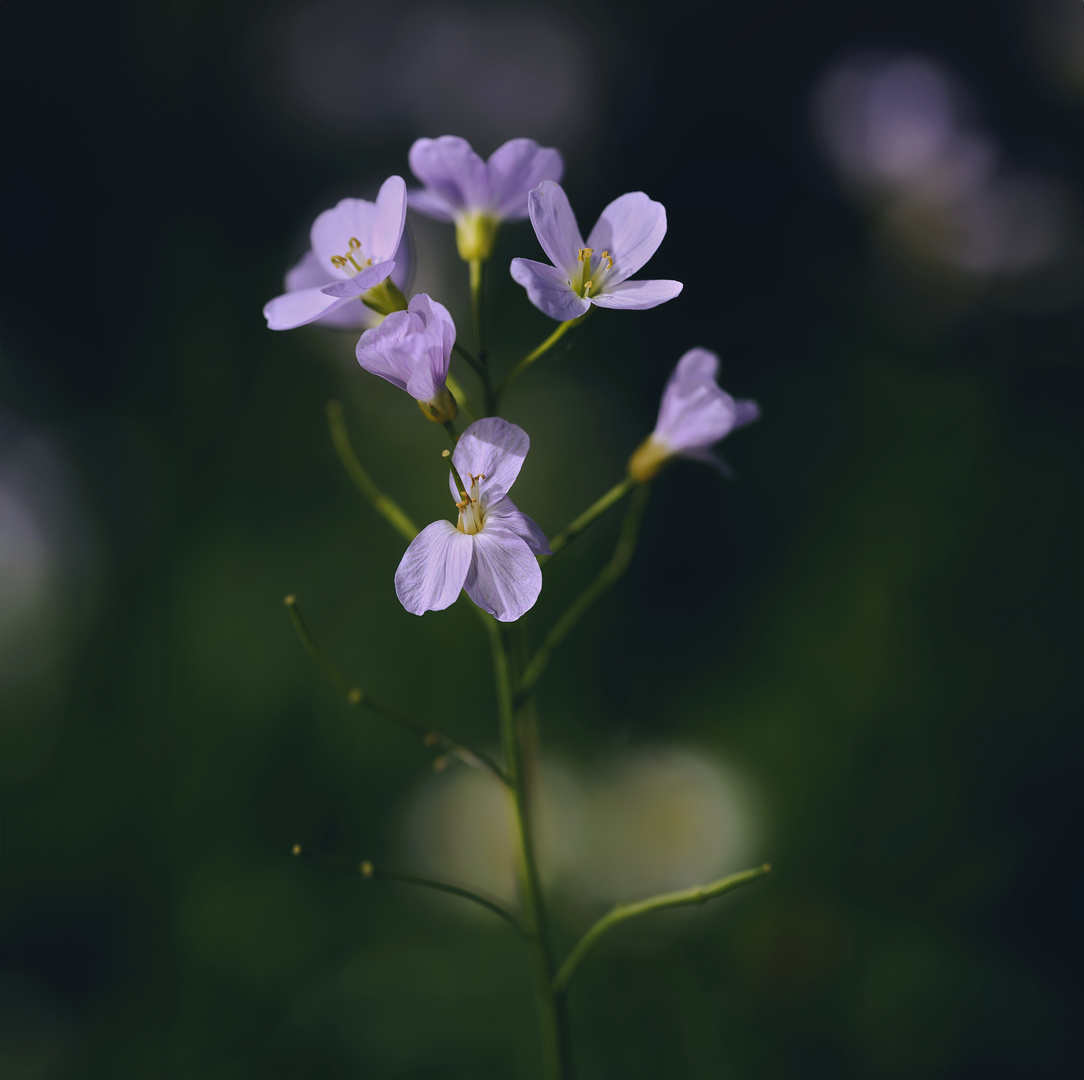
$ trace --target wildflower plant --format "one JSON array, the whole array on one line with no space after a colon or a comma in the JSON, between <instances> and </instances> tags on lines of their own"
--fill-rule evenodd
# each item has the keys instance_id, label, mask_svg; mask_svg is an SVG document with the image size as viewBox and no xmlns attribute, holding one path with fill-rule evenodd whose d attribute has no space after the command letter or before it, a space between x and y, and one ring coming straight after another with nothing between
<instances>
[{"instance_id":1,"label":"wildflower plant","mask_svg":"<svg viewBox=\"0 0 1084 1080\"><path fill-rule=\"evenodd\" d=\"M384 182L375 201L348 198L318 216L311 230L311 250L287 277L287 291L263 309L270 329L286 329L313 322L364 329L355 348L360 367L413 396L426 420L444 425L451 443L429 484L437 519L419 531L393 498L378 489L350 446L340 404L329 405L330 434L340 460L359 489L407 545L397 568L386 568L405 612L418 616L463 602L475 612L490 640L502 760L467 746L350 686L318 646L291 595L285 601L302 643L351 702L422 737L426 745L492 773L509 794L519 899L513 909L469 887L361 862L358 868L364 878L401 880L471 900L503 919L521 936L531 957L537 999L543 1064L547 1080L566 1080L573 1074L566 991L598 938L618 924L667 908L703 903L760 877L770 869L764 865L703 885L619 904L587 930L565 957L556 956L536 857L532 776L536 743L532 694L553 653L585 611L621 577L631 558L652 483L675 460L691 457L724 468L712 445L760 415L755 402L733 398L718 386L718 357L702 347L691 348L679 359L663 393L656 427L631 454L625 475L551 539L509 495L530 448L529 433L499 416L502 399L521 376L596 307L613 310L606 318L628 318L679 296L680 281L634 279L666 236L666 209L642 192L624 194L607 205L585 242L562 187L561 154L527 139L511 140L483 161L464 140L448 136L414 142L408 161L424 187L409 193L400 176ZM484 340L483 277L499 226L529 217L549 264L516 257L508 268L534 305L559 323L554 333L497 379L499 369ZM409 297L411 252L402 238L408 201L413 210L455 224L459 255L468 264L474 340L465 346L446 306L424 293ZM614 506L628 502L614 557L531 650L525 623L544 588L545 565ZM474 372L482 393L477 411L452 371L452 355ZM440 469L444 469L453 505L443 500ZM460 413L475 420L460 431Z\"/></svg>"}]
</instances>

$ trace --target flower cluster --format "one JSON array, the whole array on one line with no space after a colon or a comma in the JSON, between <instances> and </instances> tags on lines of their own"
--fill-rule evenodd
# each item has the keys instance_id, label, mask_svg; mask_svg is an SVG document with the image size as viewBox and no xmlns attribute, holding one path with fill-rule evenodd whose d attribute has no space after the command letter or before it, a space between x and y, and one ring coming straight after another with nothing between
<instances>
[{"instance_id":1,"label":"flower cluster","mask_svg":"<svg viewBox=\"0 0 1084 1080\"><path fill-rule=\"evenodd\" d=\"M405 609L415 614L448 608L461 592L500 621L515 621L535 604L543 582L538 557L552 553L545 534L507 495L525 459L530 440L523 430L495 415L501 391L562 334L593 308L647 310L679 296L682 282L633 278L657 251L668 229L665 208L642 192L625 193L607 205L585 241L562 186L563 161L558 151L525 138L508 141L484 161L464 139L448 136L415 141L408 162L423 187L409 191L401 176L387 178L374 201L347 198L317 216L310 233L311 249L286 276L286 290L263 309L270 329L288 329L310 323L364 329L355 349L359 365L414 397L426 418L446 426L457 443L449 456L450 484L459 519L434 521L413 538L394 576L396 592ZM447 308L422 292L407 299L412 277L412 250L403 232L407 208L455 226L458 253L471 267L472 300L480 305L481 266L491 258L501 223L529 219L548 262L514 258L508 271L536 308L562 325L495 389L480 340L474 356L456 342L456 326ZM758 418L756 404L733 398L717 385L718 357L696 347L682 356L664 391L655 429L631 456L624 490L650 481L675 456L704 460L726 469L709 448L737 428ZM452 349L459 350L483 380L488 415L457 435L454 424L462 404L449 387Z\"/></svg>"}]
</instances>

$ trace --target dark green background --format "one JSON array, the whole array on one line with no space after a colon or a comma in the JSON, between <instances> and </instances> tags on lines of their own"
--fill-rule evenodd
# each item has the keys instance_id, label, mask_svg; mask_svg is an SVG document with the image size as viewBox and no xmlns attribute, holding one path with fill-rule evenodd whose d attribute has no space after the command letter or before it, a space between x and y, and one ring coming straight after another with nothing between
<instances>
[{"instance_id":1,"label":"dark green background","mask_svg":"<svg viewBox=\"0 0 1084 1080\"><path fill-rule=\"evenodd\" d=\"M965 78L985 124L1016 164L1080 184L1079 100L1052 82L1029 43L1034 22L1080 4L984 2L893 6L860 3L727 5L721 33L697 4L550 5L587 57L590 114L566 150L567 186L585 228L611 197L640 188L667 205L670 231L649 272L686 282L680 299L649 313L601 312L518 386L506 412L533 436L517 499L552 535L611 483L654 418L659 392L677 356L695 344L722 354L726 388L761 401L765 419L726 445L735 483L690 463L660 479L630 576L575 630L538 693L544 745L589 772L626 748L691 745L734 762L762 796L759 860L775 864L770 878L708 908L622 929L597 949L570 992L575 1049L582 1077L980 1077L1064 1075L1079 1009L1077 768L1079 739L1080 303L1016 307L992 290L938 321L923 318L931 293L894 285L876 256L875 221L837 188L809 133L810 90L832 62L861 47L931 55ZM355 368L350 339L312 329L274 335L259 318L317 211L398 171L419 129L391 121L369 136L306 123L268 88L289 84L267 36L285 5L199 3L33 6L8 2L0 10L4 115L2 389L5 450L42 435L63 455L83 515L66 540L83 565L55 600L48 664L3 686L3 843L0 1064L5 1078L539 1077L526 957L506 926L288 856L295 840L349 858L396 859L395 824L432 756L406 736L345 708L299 648L280 600L295 591L331 655L371 692L487 746L496 740L485 638L463 607L417 620L400 609L390 582L403 546L350 487L329 450L323 402L341 396L360 456L421 523L447 511L434 458L445 442L404 396ZM504 230L491 284L497 363L509 363L550 330L501 269L516 254L538 257L528 225ZM617 524L608 519L551 568L532 625L547 627L605 554ZM389 8L355 3L374 33L351 62L372 63ZM564 949L600 910L563 905L556 930ZM466 329L465 274L443 298ZM470 80L450 58L450 88Z\"/></svg>"}]
</instances>

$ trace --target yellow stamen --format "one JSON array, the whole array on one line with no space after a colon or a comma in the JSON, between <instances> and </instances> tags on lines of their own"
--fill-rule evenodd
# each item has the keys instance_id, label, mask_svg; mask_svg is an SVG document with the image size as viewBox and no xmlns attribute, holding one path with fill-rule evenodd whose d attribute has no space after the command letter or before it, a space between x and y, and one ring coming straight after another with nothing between
<instances>
[{"instance_id":1,"label":"yellow stamen","mask_svg":"<svg viewBox=\"0 0 1084 1080\"><path fill-rule=\"evenodd\" d=\"M593 248L585 247L578 250L578 262L585 262L585 257L589 258L592 253L593 255Z\"/></svg>"},{"instance_id":2,"label":"yellow stamen","mask_svg":"<svg viewBox=\"0 0 1084 1080\"><path fill-rule=\"evenodd\" d=\"M608 264L607 269L613 269L614 261L608 250L602 250L601 257L607 260Z\"/></svg>"}]
</instances>

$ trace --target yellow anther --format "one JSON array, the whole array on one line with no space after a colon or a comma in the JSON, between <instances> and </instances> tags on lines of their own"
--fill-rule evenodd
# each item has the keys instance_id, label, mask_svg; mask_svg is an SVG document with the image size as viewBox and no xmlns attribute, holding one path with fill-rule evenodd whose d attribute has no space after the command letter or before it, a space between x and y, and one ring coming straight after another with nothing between
<instances>
[{"instance_id":1,"label":"yellow anther","mask_svg":"<svg viewBox=\"0 0 1084 1080\"><path fill-rule=\"evenodd\" d=\"M351 237L349 243L349 247L352 249L360 249L361 245L360 241L355 237Z\"/></svg>"},{"instance_id":2,"label":"yellow anther","mask_svg":"<svg viewBox=\"0 0 1084 1080\"><path fill-rule=\"evenodd\" d=\"M347 258L340 255L333 255L330 260L335 267L342 268L347 264Z\"/></svg>"},{"instance_id":3,"label":"yellow anther","mask_svg":"<svg viewBox=\"0 0 1084 1080\"><path fill-rule=\"evenodd\" d=\"M602 250L601 257L607 260L608 264L607 269L613 269L614 261L608 250Z\"/></svg>"},{"instance_id":4,"label":"yellow anther","mask_svg":"<svg viewBox=\"0 0 1084 1080\"><path fill-rule=\"evenodd\" d=\"M584 283L583 290L583 294L584 298L588 298L590 294L590 291L593 286L593 281L588 281Z\"/></svg>"},{"instance_id":5,"label":"yellow anther","mask_svg":"<svg viewBox=\"0 0 1084 1080\"><path fill-rule=\"evenodd\" d=\"M585 262L585 257L589 258L592 253L593 255L593 248L585 247L578 250L578 262Z\"/></svg>"}]
</instances>

